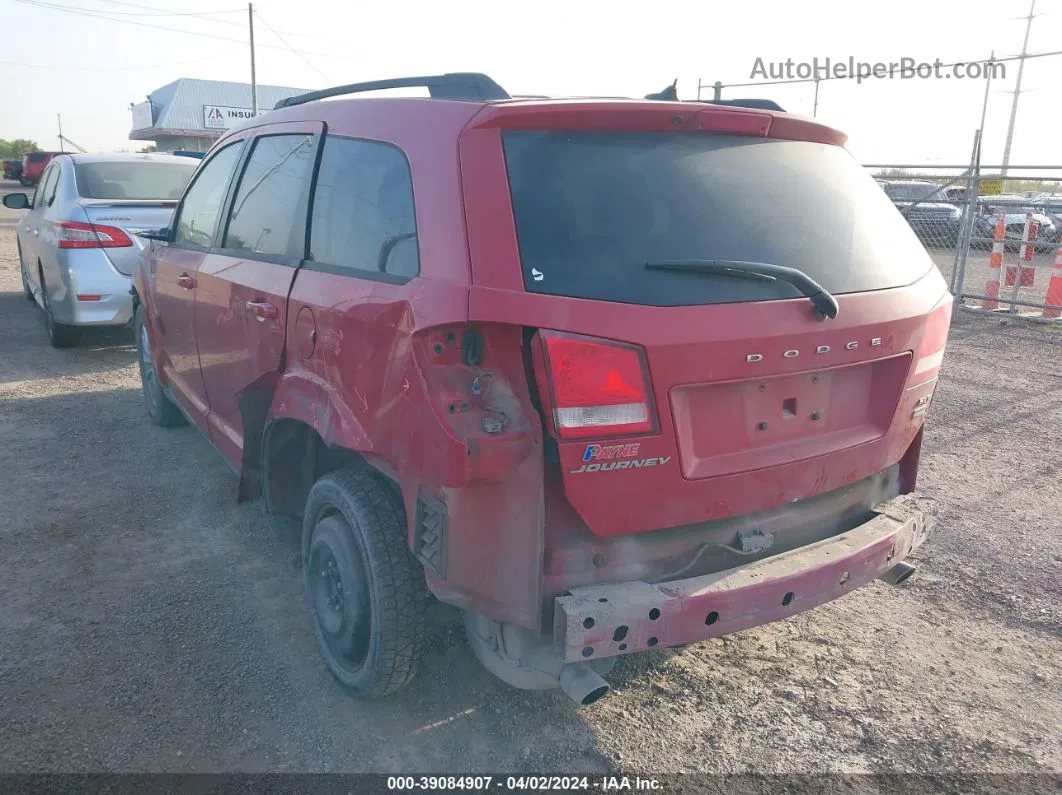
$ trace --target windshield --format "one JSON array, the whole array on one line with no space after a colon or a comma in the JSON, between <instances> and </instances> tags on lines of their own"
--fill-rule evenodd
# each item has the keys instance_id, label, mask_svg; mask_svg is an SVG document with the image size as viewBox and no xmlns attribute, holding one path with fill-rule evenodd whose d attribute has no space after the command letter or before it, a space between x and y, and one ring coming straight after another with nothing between
<instances>
[{"instance_id":1,"label":"windshield","mask_svg":"<svg viewBox=\"0 0 1062 795\"><path fill-rule=\"evenodd\" d=\"M865 170L843 148L817 143L702 134L521 131L502 133L526 289L533 292L621 302L665 306L720 303L796 297L801 294L789 283L734 279L726 276L645 269L648 261L715 259L766 263L800 269L834 295L907 285L927 273L933 264L901 215Z\"/></svg>"},{"instance_id":2,"label":"windshield","mask_svg":"<svg viewBox=\"0 0 1062 795\"><path fill-rule=\"evenodd\" d=\"M75 165L75 177L79 195L83 198L113 200L123 199L136 200L177 200L198 164L196 160L188 159L188 161L166 162L143 160L132 162L111 162L79 163Z\"/></svg>"},{"instance_id":3,"label":"windshield","mask_svg":"<svg viewBox=\"0 0 1062 795\"><path fill-rule=\"evenodd\" d=\"M938 187L930 184L906 184L886 183L885 190L888 196L894 200L911 201L929 201L934 202L947 201L946 197Z\"/></svg>"}]
</instances>

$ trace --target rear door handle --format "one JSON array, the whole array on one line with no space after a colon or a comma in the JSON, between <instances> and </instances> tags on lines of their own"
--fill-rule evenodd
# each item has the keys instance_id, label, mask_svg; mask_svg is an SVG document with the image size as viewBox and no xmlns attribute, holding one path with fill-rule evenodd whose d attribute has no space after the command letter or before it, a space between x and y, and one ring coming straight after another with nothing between
<instances>
[{"instance_id":1,"label":"rear door handle","mask_svg":"<svg viewBox=\"0 0 1062 795\"><path fill-rule=\"evenodd\" d=\"M186 289L193 289L195 286L195 281L193 277L186 273L177 277L176 281L179 286Z\"/></svg>"},{"instance_id":2,"label":"rear door handle","mask_svg":"<svg viewBox=\"0 0 1062 795\"><path fill-rule=\"evenodd\" d=\"M276 306L268 302L257 302L247 301L246 307L259 321L270 320L275 320L278 316L278 311Z\"/></svg>"}]
</instances>

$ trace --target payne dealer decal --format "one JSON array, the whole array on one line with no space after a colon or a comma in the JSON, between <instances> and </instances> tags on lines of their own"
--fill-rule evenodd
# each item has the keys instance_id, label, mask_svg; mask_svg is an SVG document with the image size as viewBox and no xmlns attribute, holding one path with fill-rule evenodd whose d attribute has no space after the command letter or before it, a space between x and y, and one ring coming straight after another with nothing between
<instances>
[{"instance_id":1,"label":"payne dealer decal","mask_svg":"<svg viewBox=\"0 0 1062 795\"><path fill-rule=\"evenodd\" d=\"M637 442L630 444L608 445L591 444L586 446L582 458L584 464L575 470L570 470L569 474L576 474L652 467L665 464L671 460L670 456L665 457L635 458L638 454L640 446Z\"/></svg>"}]
</instances>

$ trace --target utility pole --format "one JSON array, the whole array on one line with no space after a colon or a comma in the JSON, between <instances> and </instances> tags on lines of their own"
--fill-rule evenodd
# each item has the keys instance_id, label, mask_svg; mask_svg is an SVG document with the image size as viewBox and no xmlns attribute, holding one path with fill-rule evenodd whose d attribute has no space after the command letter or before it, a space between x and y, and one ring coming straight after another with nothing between
<instances>
[{"instance_id":1,"label":"utility pole","mask_svg":"<svg viewBox=\"0 0 1062 795\"><path fill-rule=\"evenodd\" d=\"M62 131L61 120L61 114L57 114L58 126L58 137L60 145L60 152L64 152L63 143L64 145L64 139Z\"/></svg>"},{"instance_id":2,"label":"utility pole","mask_svg":"<svg viewBox=\"0 0 1062 795\"><path fill-rule=\"evenodd\" d=\"M820 79L816 76L814 83L814 97L813 114L813 118L817 117L818 98L819 96Z\"/></svg>"},{"instance_id":3,"label":"utility pole","mask_svg":"<svg viewBox=\"0 0 1062 795\"><path fill-rule=\"evenodd\" d=\"M254 30L253 15L253 4L249 2L248 7L249 31L250 52L251 66L251 90L252 112L256 117L258 111L257 88L255 65Z\"/></svg>"},{"instance_id":4,"label":"utility pole","mask_svg":"<svg viewBox=\"0 0 1062 795\"><path fill-rule=\"evenodd\" d=\"M1012 102L1008 128L1003 155L1001 176L1005 179L1007 175L1012 141L1015 125L1018 104L1022 81L1024 64L1027 57L1027 48L1035 7L1036 0L1031 0L1030 10L1027 19L1027 24L1019 63L1014 96Z\"/></svg>"}]
</instances>

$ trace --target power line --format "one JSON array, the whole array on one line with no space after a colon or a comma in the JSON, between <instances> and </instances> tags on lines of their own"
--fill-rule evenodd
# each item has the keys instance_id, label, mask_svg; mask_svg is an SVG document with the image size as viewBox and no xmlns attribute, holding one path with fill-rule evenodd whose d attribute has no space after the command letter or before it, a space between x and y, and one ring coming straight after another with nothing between
<instances>
[{"instance_id":1,"label":"power line","mask_svg":"<svg viewBox=\"0 0 1062 795\"><path fill-rule=\"evenodd\" d=\"M345 46L350 45L348 41L314 34L291 32L286 33L288 37L311 39ZM164 11L160 8L133 3L122 0L101 0L105 2L134 8ZM242 23L228 20L212 19L204 17L204 21L213 22L221 24L242 26ZM189 14L191 16L214 13L218 14L227 13L243 13L244 9L238 9L231 12L201 12L201 14ZM109 13L124 13L115 11Z\"/></svg>"},{"instance_id":2,"label":"power line","mask_svg":"<svg viewBox=\"0 0 1062 795\"><path fill-rule=\"evenodd\" d=\"M243 9L190 12L175 12L152 6L147 6L116 0L101 0L107 3L133 8L142 9L154 13L143 13L113 10L106 13L136 16L178 16L207 17L211 15L217 15L237 13L242 13ZM224 20L215 20L211 19L208 21L224 22ZM85 9L101 11L103 9Z\"/></svg>"},{"instance_id":3,"label":"power line","mask_svg":"<svg viewBox=\"0 0 1062 795\"><path fill-rule=\"evenodd\" d=\"M81 65L31 64L5 60L0 60L0 64L37 69L68 69L82 71L123 71L144 69L169 68L214 60L224 54L219 52L206 57L185 61L163 64L108 67L94 67Z\"/></svg>"},{"instance_id":4,"label":"power line","mask_svg":"<svg viewBox=\"0 0 1062 795\"><path fill-rule=\"evenodd\" d=\"M313 69L326 80L331 81L331 78L309 60L300 52L287 42L264 18L258 11L252 12L266 28L272 32L274 36L286 46L308 66Z\"/></svg>"},{"instance_id":5,"label":"power line","mask_svg":"<svg viewBox=\"0 0 1062 795\"><path fill-rule=\"evenodd\" d=\"M170 33L177 33L236 43L248 47L248 40L198 31L184 29L113 17L104 12L87 11L82 9L39 0L15 0L29 5L92 18L166 31ZM348 59L356 56L317 52L309 52L305 54L329 58ZM281 50L286 48L276 45L263 44L262 46L270 49ZM208 20L220 22L223 20Z\"/></svg>"}]
</instances>

